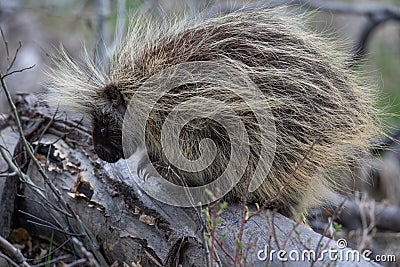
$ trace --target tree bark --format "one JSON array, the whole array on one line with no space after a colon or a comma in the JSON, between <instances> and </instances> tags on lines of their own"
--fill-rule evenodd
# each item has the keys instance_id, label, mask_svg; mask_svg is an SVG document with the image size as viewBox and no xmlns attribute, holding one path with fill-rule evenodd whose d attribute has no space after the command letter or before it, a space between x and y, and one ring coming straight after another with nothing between
<instances>
[{"instance_id":1,"label":"tree bark","mask_svg":"<svg viewBox=\"0 0 400 267\"><path fill-rule=\"evenodd\" d=\"M22 96L19 107L22 117L30 128L27 135L31 141L40 137L39 141L33 142L34 146L38 146L36 156L42 162L51 181L59 190L69 206L92 236L81 236L82 230L77 222L65 214L60 215L69 222L69 229L57 230L54 239L59 245L73 235L83 240L87 238L91 240L93 247L98 249L110 265L116 261L130 264L139 262L143 266L206 266L211 250L207 255L204 242L203 229L205 217L198 209L173 207L157 201L146 195L135 182L134 175L127 170L122 159L114 164L103 163L94 153L90 144L90 132L88 128L78 124L79 119L56 120L50 124L53 116L33 101L30 96ZM222 222L215 227L215 239L223 242L223 249L214 243L217 256L213 254L214 266L219 262L224 266L234 266L231 259L239 245L235 237L243 229L243 238L241 242L249 266L283 266L278 257L277 251L284 249L288 254L279 256L288 258L284 266L311 266L313 261L307 260L307 255L317 254L322 250L335 249L344 255L349 249L340 249L335 241L321 236L310 229L277 213L264 211L253 217L242 227L243 206L239 204L230 204L219 217ZM32 163L27 169L27 173L38 187L43 189L49 203L45 203L37 197L29 186L24 187L23 196L18 200L16 209L24 211L17 214L18 222L32 233L42 236L51 232L57 225L57 219L42 207L50 203L57 207L57 200ZM360 261L347 261L340 259L331 259L328 254L323 254L323 259L315 262L313 266L325 266L332 263L338 266L378 266L361 258ZM306 260L294 260L290 258L301 257L304 250L310 251L306 254ZM273 261L268 261L268 257L272 251ZM44 128L48 132L41 137ZM249 207L250 211L254 212L255 208Z\"/></svg>"}]
</instances>

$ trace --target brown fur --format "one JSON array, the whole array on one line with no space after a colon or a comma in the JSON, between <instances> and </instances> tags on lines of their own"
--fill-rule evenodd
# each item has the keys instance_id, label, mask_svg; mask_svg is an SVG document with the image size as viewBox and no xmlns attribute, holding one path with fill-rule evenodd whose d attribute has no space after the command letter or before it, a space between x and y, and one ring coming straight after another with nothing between
<instances>
[{"instance_id":1,"label":"brown fur","mask_svg":"<svg viewBox=\"0 0 400 267\"><path fill-rule=\"evenodd\" d=\"M60 103L91 116L94 122L94 138L99 135L99 126L107 129L109 144L101 144L99 150L106 149L101 157L112 162L121 157L121 124L126 107L131 99L138 97L145 101L146 97L142 95L135 95L136 90L151 76L179 63L202 61L221 61L250 78L266 96L263 104L270 107L276 127L276 153L271 169L262 185L248 196L248 201L260 203L276 195L285 184L295 167L307 153L312 144L317 142L310 154L273 205L284 211L292 210L303 211L319 202L328 193L332 183L326 178L331 170L346 168L368 149L371 140L378 131L375 122L375 113L370 86L345 66L347 58L335 41L328 37L309 32L303 25L302 17L295 18L294 14L284 15L282 9L249 11L240 11L194 24L185 21L169 25L167 29L143 20L133 23L132 29L111 61L108 70L104 72L98 71L86 56L87 66L83 68L74 63L64 51L50 73L51 82L48 87L59 99ZM151 159L164 167L171 165L165 160L160 142L160 130L166 116L173 107L195 96L209 97L229 102L245 124L251 142L251 153L246 173L240 182L225 198L231 201L239 200L247 190L247 182L257 163L263 164L263 159L259 159L261 134L251 107L234 94L230 94L225 89L207 84L193 84L176 88L163 96L153 110L148 120L147 145ZM226 134L219 124L211 120L199 119L189 123L181 134L181 149L189 159L196 159L199 155L198 143L207 136L213 138L219 151L216 159L211 166L202 172L194 173L175 170L191 187L210 182L224 170L229 160L230 149L226 142ZM201 117L210 118L210 113L200 111ZM143 109L139 104L134 111L140 115ZM115 150L116 155L110 159L105 155ZM174 177L165 172L163 177L174 181Z\"/></svg>"}]
</instances>

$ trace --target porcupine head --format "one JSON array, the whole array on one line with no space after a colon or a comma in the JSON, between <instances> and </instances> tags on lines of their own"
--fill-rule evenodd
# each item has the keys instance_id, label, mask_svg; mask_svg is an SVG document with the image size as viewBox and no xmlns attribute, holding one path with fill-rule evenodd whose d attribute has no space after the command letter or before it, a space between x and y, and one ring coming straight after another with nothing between
<instances>
[{"instance_id":1,"label":"porcupine head","mask_svg":"<svg viewBox=\"0 0 400 267\"><path fill-rule=\"evenodd\" d=\"M370 86L346 67L346 56L334 40L311 32L304 27L303 17L284 14L282 8L251 11L239 11L194 23L185 22L173 23L167 27L154 26L147 20L138 19L104 71L99 70L86 54L83 65L76 64L63 49L49 74L49 90L62 105L88 115L92 119L94 149L101 159L112 163L131 154L139 146L145 144L150 161L157 162L160 172L165 179L173 181L178 176L189 186L198 187L211 182L223 174L228 177L241 176L226 187L230 192L222 194L227 201L238 201L246 194L247 201L261 203L272 198L271 205L285 211L292 209L303 211L319 202L329 191L331 184L326 177L330 170L345 168L359 159L360 152L367 151L371 140L377 133ZM131 126L128 136L132 141L134 149L125 154L122 143L124 116L134 113L136 120L146 119L139 127ZM200 171L188 168L170 168L185 159L205 167ZM165 139L161 133L166 121L173 121L170 128L177 139ZM210 162L197 160L209 152L212 156ZM243 168L229 168L233 157ZM153 76L174 80L171 84ZM240 150L243 144L241 140L246 140L247 150ZM184 82L185 73L194 79ZM252 180L257 187L249 193ZM163 152L163 142L171 146ZM181 128L174 128L174 124L184 124ZM162 173L161 168L171 171ZM186 114L198 114L191 117ZM144 127L144 134L139 130Z\"/></svg>"}]
</instances>

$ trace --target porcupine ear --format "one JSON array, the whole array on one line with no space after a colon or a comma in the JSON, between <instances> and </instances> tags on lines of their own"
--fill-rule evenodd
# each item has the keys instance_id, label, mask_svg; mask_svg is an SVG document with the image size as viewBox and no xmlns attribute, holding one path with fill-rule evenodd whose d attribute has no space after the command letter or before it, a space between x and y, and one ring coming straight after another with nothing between
<instances>
[{"instance_id":1,"label":"porcupine ear","mask_svg":"<svg viewBox=\"0 0 400 267\"><path fill-rule=\"evenodd\" d=\"M118 111L121 115L124 115L127 107L126 106L123 96L119 90L118 90L117 86L113 84L110 84L106 86L99 92L100 97L110 103L114 109Z\"/></svg>"}]
</instances>

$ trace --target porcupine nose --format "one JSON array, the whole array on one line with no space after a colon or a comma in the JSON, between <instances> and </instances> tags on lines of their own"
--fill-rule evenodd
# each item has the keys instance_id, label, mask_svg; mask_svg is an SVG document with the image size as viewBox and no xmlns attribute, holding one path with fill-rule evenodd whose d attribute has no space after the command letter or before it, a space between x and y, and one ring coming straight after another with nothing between
<instances>
[{"instance_id":1,"label":"porcupine nose","mask_svg":"<svg viewBox=\"0 0 400 267\"><path fill-rule=\"evenodd\" d=\"M94 149L96 153L100 158L104 160L104 156L105 152L103 146L99 144L96 144L94 147Z\"/></svg>"},{"instance_id":2,"label":"porcupine nose","mask_svg":"<svg viewBox=\"0 0 400 267\"><path fill-rule=\"evenodd\" d=\"M102 145L100 144L96 144L94 147L95 152L101 159L110 163L113 163L119 160L121 158L114 152L116 151L111 151Z\"/></svg>"}]
</instances>

